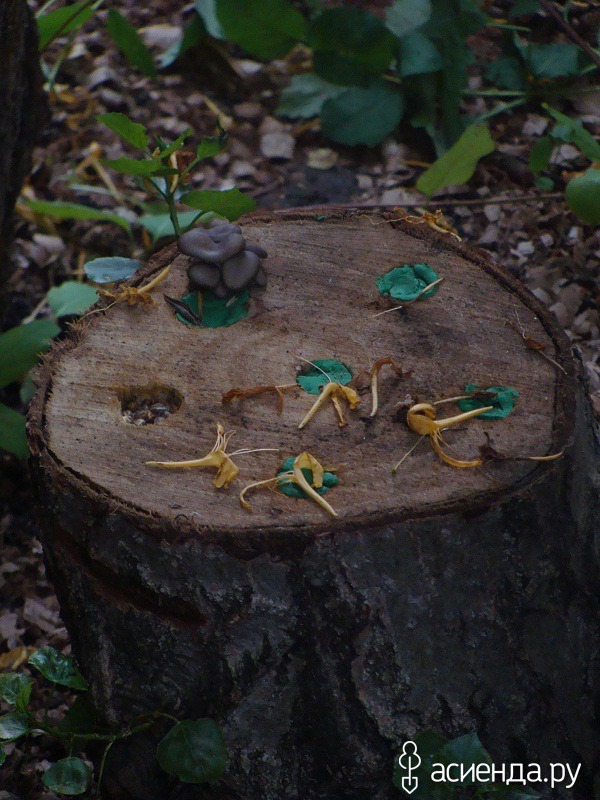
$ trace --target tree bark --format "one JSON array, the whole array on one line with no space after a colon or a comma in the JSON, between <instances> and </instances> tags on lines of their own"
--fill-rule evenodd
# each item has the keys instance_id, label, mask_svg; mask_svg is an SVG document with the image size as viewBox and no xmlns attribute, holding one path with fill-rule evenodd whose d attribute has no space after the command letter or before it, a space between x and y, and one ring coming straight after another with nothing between
<instances>
[{"instance_id":1,"label":"tree bark","mask_svg":"<svg viewBox=\"0 0 600 800\"><path fill-rule=\"evenodd\" d=\"M484 254L422 224L392 221L394 216L320 210L247 217L243 234L269 250L269 286L252 300L248 318L229 328L197 329L178 324L166 303L146 311L118 305L87 318L45 359L28 424L47 563L76 652L103 718L120 725L138 713L161 708L180 717L213 716L222 727L230 753L229 771L218 789L173 785L153 761L151 738L132 739L113 752L105 787L107 798L273 800L390 800L399 796L391 781L394 754L405 740L430 727L450 737L477 730L496 762L582 763L581 777L567 797L590 798L599 755L595 699L598 689L598 449L579 365L555 320L535 298ZM143 462L153 458L176 460L202 455L209 449L217 419L237 429L238 447L281 447L287 456L307 449L329 465L341 464L340 483L326 496L341 516L334 521L315 505L268 492L252 495L253 515L238 507L236 490L218 493L207 473L150 470ZM441 463L424 443L393 478L390 467L418 438L394 417L395 404L406 396L424 401L457 395L471 378L483 385L514 385L521 393L515 411L504 420L468 424L449 442L471 458L489 432L497 449L513 457L565 452L552 462L509 461L460 470ZM233 386L289 382L301 360L334 356L358 369L388 354L414 373L401 381L382 373L379 415L353 414L341 429L325 408L301 434L296 427L307 405L306 396L287 397L281 416L269 397L221 408L220 394ZM425 261L446 279L435 297L382 317L374 279L394 266ZM166 420L138 428L123 422L119 397L157 385L178 391L181 403ZM185 292L187 259L170 247L156 256L133 282L144 282L170 262L173 266L160 291L180 298ZM256 454L242 467L247 481L269 477L283 457ZM516 320L562 367L557 369L526 346L505 320Z\"/></svg>"},{"instance_id":2,"label":"tree bark","mask_svg":"<svg viewBox=\"0 0 600 800\"><path fill-rule=\"evenodd\" d=\"M6 251L11 228L10 224L12 212L24 180L31 167L31 152L40 135L47 117L47 105L42 86L42 78L39 61L37 28L34 17L25 0L3 0L0 4L0 44L2 48L2 57L0 61L0 104L3 110L0 120L0 291L8 275Z\"/></svg>"}]
</instances>

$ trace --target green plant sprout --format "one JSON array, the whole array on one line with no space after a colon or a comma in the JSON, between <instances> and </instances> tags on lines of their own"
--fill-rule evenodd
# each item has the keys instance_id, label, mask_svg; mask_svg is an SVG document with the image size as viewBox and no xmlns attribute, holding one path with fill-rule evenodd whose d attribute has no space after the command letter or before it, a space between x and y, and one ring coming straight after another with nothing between
<instances>
[{"instance_id":1,"label":"green plant sprout","mask_svg":"<svg viewBox=\"0 0 600 800\"><path fill-rule=\"evenodd\" d=\"M55 726L49 723L47 713L35 713L30 706L34 680L24 673L12 672L0 674L0 700L12 710L0 715L0 767L6 762L7 754L4 745L19 741L27 736L45 735L63 745L68 755L50 766L41 779L45 787L59 794L72 796L84 794L90 787L92 780L92 769L88 761L73 753L84 755L86 746L97 744L104 746L100 760L96 782L96 798L99 796L108 753L115 744L138 733L155 728L160 721L168 720L173 724L157 745L156 756L159 765L166 773L189 784L214 783L221 778L227 764L227 749L222 735L216 723L212 719L180 720L169 714L159 711L142 714L117 731L111 730L98 723L92 703L87 697L88 683L81 674L73 657L63 654L51 647L44 647L32 654L27 663L53 685L67 687L77 693L77 697L63 718Z\"/></svg>"}]
</instances>

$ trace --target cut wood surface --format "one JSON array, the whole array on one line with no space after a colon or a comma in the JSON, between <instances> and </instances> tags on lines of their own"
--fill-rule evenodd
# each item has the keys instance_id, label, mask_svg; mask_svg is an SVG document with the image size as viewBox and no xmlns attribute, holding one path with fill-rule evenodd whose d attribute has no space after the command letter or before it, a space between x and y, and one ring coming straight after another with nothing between
<instances>
[{"instance_id":1,"label":"cut wood surface","mask_svg":"<svg viewBox=\"0 0 600 800\"><path fill-rule=\"evenodd\" d=\"M259 219L244 225L244 236L268 249L269 287L252 300L249 317L228 328L204 329L180 324L160 293L179 298L186 293L188 259L172 248L156 257L144 274L149 277L171 262L171 274L155 293L159 306L149 309L118 306L92 319L82 332L77 346L66 350L53 377L53 389L46 406L49 446L57 458L117 500L170 519L191 514L200 527L241 530L277 524L290 527L324 523L321 508L268 492L252 495L253 514L242 508L237 497L243 483L275 475L284 457L308 450L325 465L339 469L340 484L329 496L342 520L355 521L367 515L397 516L477 501L518 484L542 468L528 461L475 470L449 469L423 444L393 476L392 467L416 441L416 434L393 418L394 407L408 395L425 403L461 394L466 384L512 386L521 393L514 413L504 420L478 421L446 434L454 455L476 458L488 432L498 450L510 456L545 455L566 446L555 427L558 369L528 349L508 321L546 345L553 356L560 358L564 340L557 340L539 319L539 308L494 272L456 247L442 247L433 237L418 238L373 216L335 217L319 222L312 215L278 224ZM380 412L371 420L368 393L355 412L347 412L348 425L340 429L330 403L300 432L297 426L315 399L304 392L287 393L282 414L278 414L274 395L223 406L220 397L231 388L294 383L298 371L315 359L335 358L349 365L357 375L383 356L390 356L413 376L400 381L385 367L380 376ZM236 431L230 448L277 448L281 451L238 457L241 477L229 490L217 492L207 471L167 471L145 466L146 461L188 460L204 454L213 446L217 421ZM445 279L434 298L412 304L407 310L374 317L375 313L390 306L378 294L374 279L397 265L428 262ZM122 421L121 393L159 383L179 393L184 399L178 411L156 424L137 427ZM439 407L440 418L458 413L454 405Z\"/></svg>"},{"instance_id":2,"label":"cut wood surface","mask_svg":"<svg viewBox=\"0 0 600 800\"><path fill-rule=\"evenodd\" d=\"M397 800L391 781L394 753L418 732L431 728L451 738L477 730L496 762L583 764L576 788L559 797L589 800L600 755L597 738L599 536L598 447L579 366L563 333L541 304L485 255L423 224L389 221L393 214L315 209L249 216L242 222L245 237L269 250L267 290L253 291L247 318L228 328L207 329L182 325L161 295L184 296L188 261L172 246L157 254L133 281L138 287L172 263L168 278L152 293L159 305L145 309L118 304L83 319L44 359L28 425L46 560L76 652L103 721L123 725L136 714L161 708L180 717L214 717L223 730L230 755L227 775L217 788L174 787L154 761L152 735L131 738L110 751L104 790L109 800ZM460 394L467 383L512 386L520 392L514 411L503 420L472 420L444 434L454 456L476 458L489 435L495 448L507 456L540 456L564 450L562 458L544 463L510 461L461 470L441 463L426 441L392 475L392 466L418 440L395 410L406 399L432 401ZM287 392L281 415L272 395L223 406L220 395L235 387L291 383L307 359L337 358L359 373L387 355L413 374L399 380L387 366L380 372L380 413L371 420L369 392L340 429L330 406L322 409L301 432L297 427L315 397ZM337 470L341 482L326 494L340 518L336 520L312 502L265 491L251 494L252 513L239 506L238 491L248 482L273 476L285 458L305 450ZM170 471L145 466L147 460L184 460L204 455L214 445L217 421L236 432L229 449L276 447L282 452L238 456L240 477L226 490L215 490L211 470ZM375 318L390 304L378 295L374 279L396 265L427 262L444 279L436 296ZM140 428L124 418L123 404L150 387L168 392L173 414ZM557 367L527 348L519 331L543 344ZM441 405L439 417L452 416L457 408Z\"/></svg>"}]
</instances>

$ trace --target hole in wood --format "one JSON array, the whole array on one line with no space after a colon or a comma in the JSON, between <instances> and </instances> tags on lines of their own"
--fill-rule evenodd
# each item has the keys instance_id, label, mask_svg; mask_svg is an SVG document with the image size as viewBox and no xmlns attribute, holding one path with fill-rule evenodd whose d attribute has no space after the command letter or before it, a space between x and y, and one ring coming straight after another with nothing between
<instances>
[{"instance_id":1,"label":"hole in wood","mask_svg":"<svg viewBox=\"0 0 600 800\"><path fill-rule=\"evenodd\" d=\"M126 422L138 426L142 426L155 423L166 418L171 414L178 411L183 401L183 395L173 388L159 384L150 384L152 385L124 387L117 390L117 396L120 402L122 419Z\"/></svg>"}]
</instances>

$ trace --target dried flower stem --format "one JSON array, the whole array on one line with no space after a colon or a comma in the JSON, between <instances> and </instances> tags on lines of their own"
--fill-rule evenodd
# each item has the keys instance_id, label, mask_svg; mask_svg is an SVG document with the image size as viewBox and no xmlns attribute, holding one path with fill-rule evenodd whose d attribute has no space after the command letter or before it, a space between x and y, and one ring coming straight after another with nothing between
<instances>
[{"instance_id":1,"label":"dried flower stem","mask_svg":"<svg viewBox=\"0 0 600 800\"><path fill-rule=\"evenodd\" d=\"M444 280L443 276L422 289L415 297L407 301L403 304L377 313L373 315L374 318L399 310L413 303L422 297L426 293L431 289L440 284Z\"/></svg>"}]
</instances>

